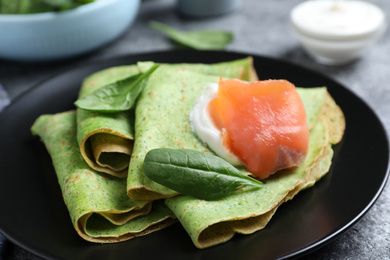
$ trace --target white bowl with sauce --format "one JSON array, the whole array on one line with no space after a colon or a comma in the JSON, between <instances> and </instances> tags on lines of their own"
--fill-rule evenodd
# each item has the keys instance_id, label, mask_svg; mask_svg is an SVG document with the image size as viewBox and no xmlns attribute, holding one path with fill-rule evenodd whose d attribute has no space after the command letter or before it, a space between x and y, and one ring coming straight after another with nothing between
<instances>
[{"instance_id":1,"label":"white bowl with sauce","mask_svg":"<svg viewBox=\"0 0 390 260\"><path fill-rule=\"evenodd\" d=\"M300 4L293 9L290 16L292 29L305 50L313 59L319 63L329 65L339 65L348 63L361 57L368 47L376 42L386 29L386 20L385 15L381 9L374 5L363 1L355 0L310 0Z\"/></svg>"},{"instance_id":2,"label":"white bowl with sauce","mask_svg":"<svg viewBox=\"0 0 390 260\"><path fill-rule=\"evenodd\" d=\"M89 3L70 10L58 12L49 12L29 14L0 14L0 58L21 61L48 61L69 58L86 53L101 47L109 43L121 35L133 22L137 16L141 0L100 0L95 2Z\"/></svg>"}]
</instances>

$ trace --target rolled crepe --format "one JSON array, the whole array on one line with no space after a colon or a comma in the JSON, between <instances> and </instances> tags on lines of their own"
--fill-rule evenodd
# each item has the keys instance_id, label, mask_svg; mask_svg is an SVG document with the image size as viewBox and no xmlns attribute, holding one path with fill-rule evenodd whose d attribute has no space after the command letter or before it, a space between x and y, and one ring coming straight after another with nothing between
<instances>
[{"instance_id":1,"label":"rolled crepe","mask_svg":"<svg viewBox=\"0 0 390 260\"><path fill-rule=\"evenodd\" d=\"M33 134L38 135L44 143L51 157L62 193L64 201L68 209L72 223L78 234L87 241L102 243L110 243L122 241L147 234L165 227L175 222L175 217L162 201L146 202L133 201L127 196L126 185L126 180L98 173L89 167L81 157L76 137L76 111L70 111L52 115L42 115L37 119L32 127Z\"/></svg>"},{"instance_id":2,"label":"rolled crepe","mask_svg":"<svg viewBox=\"0 0 390 260\"><path fill-rule=\"evenodd\" d=\"M77 115L78 127L77 136L82 156L91 168L114 176L123 178L127 177L129 161L132 153L134 136L134 111L114 113L103 113L93 112L77 109ZM192 64L183 63L177 64L162 64L166 66L180 70L189 70L204 74L238 78L245 80L257 80L258 78L253 66L253 60L250 56L246 58L227 62L216 63L211 65L198 63ZM144 62L137 65L118 66L106 69L93 74L85 79L79 94L79 98L86 97L99 88L135 74L150 67L151 62ZM154 199L158 197L149 198Z\"/></svg>"},{"instance_id":3,"label":"rolled crepe","mask_svg":"<svg viewBox=\"0 0 390 260\"><path fill-rule=\"evenodd\" d=\"M123 178L127 177L128 167L133 146L134 134L134 111L130 111L114 113L104 113L94 112L78 109L77 112L77 138L80 148L81 155L90 167L97 171L102 172L118 177ZM84 80L79 94L79 98L86 97L99 88L135 74L139 73L139 68L135 65L120 66L107 69L93 74Z\"/></svg>"},{"instance_id":4,"label":"rolled crepe","mask_svg":"<svg viewBox=\"0 0 390 260\"><path fill-rule=\"evenodd\" d=\"M308 153L302 166L296 169L280 171L264 181L264 187L258 190L240 189L228 196L218 201L205 201L182 195L166 199L166 204L175 214L191 238L197 248L207 248L230 240L235 233L250 234L264 228L280 205L284 202L290 200L300 191L312 186L327 173L330 167L333 154L331 146L341 140L345 126L344 115L324 88L315 88L313 89L300 89L299 92L306 107L312 109L308 110L308 123L311 127L310 134L310 144ZM340 123L335 124L336 120ZM329 129L333 127L338 129Z\"/></svg>"}]
</instances>

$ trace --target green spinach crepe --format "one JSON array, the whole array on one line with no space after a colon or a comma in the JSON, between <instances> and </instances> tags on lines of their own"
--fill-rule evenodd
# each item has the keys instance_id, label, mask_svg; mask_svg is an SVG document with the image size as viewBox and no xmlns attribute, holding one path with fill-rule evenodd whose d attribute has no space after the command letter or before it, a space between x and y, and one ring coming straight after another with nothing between
<instances>
[{"instance_id":1,"label":"green spinach crepe","mask_svg":"<svg viewBox=\"0 0 390 260\"><path fill-rule=\"evenodd\" d=\"M149 179L142 171L143 160L148 151L155 148L186 148L205 152L209 149L194 135L189 121L189 117L195 100L208 88L210 83L218 83L219 77L238 78L246 81L259 79L254 71L252 58L208 65L204 64L162 64L151 76L148 83L139 98L136 106L135 135L135 141L130 163L128 177L128 194L132 199L150 201L170 197L178 194L177 193ZM138 64L141 71L146 71L153 63L143 62Z\"/></svg>"},{"instance_id":2,"label":"green spinach crepe","mask_svg":"<svg viewBox=\"0 0 390 260\"><path fill-rule=\"evenodd\" d=\"M305 106L308 124L310 128L310 145L309 152L302 166L294 170L282 171L264 181L264 188L257 191L249 191L245 189L240 189L233 194L219 201L205 201L182 195L148 179L142 171L142 163L147 152L156 148L183 148L206 152L211 152L206 145L199 140L192 130L189 117L195 101L208 87L209 83L218 82L218 77L206 75L187 70L170 67L160 67L151 77L148 84L139 99L136 109L136 120L135 124L136 134L135 144L129 169L128 184L129 196L137 200L151 200L165 197L167 206L173 211L189 234L197 247L203 248L215 245L229 240L236 232L246 234L252 233L263 228L268 222L280 204L291 199L301 190L311 186L324 175L328 172L333 154L331 145L339 142L343 134L345 125L344 116L324 87L306 89L298 88L299 93Z\"/></svg>"},{"instance_id":3,"label":"green spinach crepe","mask_svg":"<svg viewBox=\"0 0 390 260\"><path fill-rule=\"evenodd\" d=\"M79 143L81 154L90 167L97 171L106 173L114 176L123 178L127 177L127 173L134 139L134 115L133 111L120 112L114 113L105 113L95 112L77 109L77 138ZM79 99L89 95L99 88L130 76L139 73L139 68L135 65L120 66L107 69L93 74L84 80L82 87L79 94Z\"/></svg>"},{"instance_id":4,"label":"green spinach crepe","mask_svg":"<svg viewBox=\"0 0 390 260\"><path fill-rule=\"evenodd\" d=\"M156 201L152 203L132 201L127 195L126 188L126 180L98 173L91 169L81 157L76 138L76 111L70 111L52 115L42 115L37 119L32 127L32 132L40 137L51 156L65 203L67 207L73 224L79 235L87 241L103 243L112 243L126 240L158 230L175 222L175 218L171 211L164 205L163 201Z\"/></svg>"},{"instance_id":5,"label":"green spinach crepe","mask_svg":"<svg viewBox=\"0 0 390 260\"><path fill-rule=\"evenodd\" d=\"M143 92L139 98L135 112L136 116L135 126L136 132L135 136L136 138L129 168L128 183L128 192L130 197L135 200L152 200L171 197L177 195L177 193L163 186L152 181L143 173L142 168L143 161L146 154L149 150L157 148L180 148L191 149L199 151L210 152L207 146L196 136L192 130L189 118L194 104L198 97L202 95L205 90L209 88L209 84L218 82L219 76L206 75L185 68L172 66L160 66L153 74ZM327 92L325 88L317 88L315 89L298 89L304 102L306 107L309 126L313 127L323 106ZM230 77L238 76L228 73L222 76ZM141 70L146 70L146 68L142 69L143 64L140 65Z\"/></svg>"},{"instance_id":6,"label":"green spinach crepe","mask_svg":"<svg viewBox=\"0 0 390 260\"><path fill-rule=\"evenodd\" d=\"M308 153L302 166L292 170L283 170L265 180L263 188L258 190L240 189L228 196L218 201L205 201L182 195L166 199L166 203L179 220L190 236L194 244L199 248L205 248L225 242L232 238L235 233L250 234L264 228L280 205L284 202L290 200L300 191L312 186L329 171L333 155L332 145L337 143L341 140L345 127L344 115L323 86L322 88L298 89L306 108L308 124L310 128L310 144Z\"/></svg>"}]
</instances>

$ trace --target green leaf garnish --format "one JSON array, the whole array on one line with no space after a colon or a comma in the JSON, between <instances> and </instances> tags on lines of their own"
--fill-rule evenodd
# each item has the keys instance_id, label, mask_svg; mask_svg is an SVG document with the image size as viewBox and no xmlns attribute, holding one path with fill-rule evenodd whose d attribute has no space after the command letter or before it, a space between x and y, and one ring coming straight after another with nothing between
<instances>
[{"instance_id":1,"label":"green leaf garnish","mask_svg":"<svg viewBox=\"0 0 390 260\"><path fill-rule=\"evenodd\" d=\"M0 14L26 14L46 12L57 11L62 11L72 9L85 4L93 2L98 0L0 0Z\"/></svg>"},{"instance_id":2,"label":"green leaf garnish","mask_svg":"<svg viewBox=\"0 0 390 260\"><path fill-rule=\"evenodd\" d=\"M216 200L224 197L230 194L239 187L244 185L258 188L262 188L262 183L259 181L243 174L237 169L227 162L219 157L209 154L187 149L178 149L160 148L151 150L147 153L144 160L143 169L145 175L156 182L180 193L200 199L209 200Z\"/></svg>"},{"instance_id":3,"label":"green leaf garnish","mask_svg":"<svg viewBox=\"0 0 390 260\"><path fill-rule=\"evenodd\" d=\"M110 113L128 110L132 108L135 102L139 95L142 91L145 86L150 75L158 68L159 64L154 64L150 69L143 73L140 73L104 86L98 89L91 94L84 98L78 100L74 103L78 108L91 111L106 112Z\"/></svg>"},{"instance_id":4,"label":"green leaf garnish","mask_svg":"<svg viewBox=\"0 0 390 260\"><path fill-rule=\"evenodd\" d=\"M169 36L173 40L182 45L199 50L221 50L225 48L233 39L233 35L231 32L219 31L208 30L204 30L185 32L180 31L168 26L161 23L152 20L149 24L152 28L162 32Z\"/></svg>"}]
</instances>

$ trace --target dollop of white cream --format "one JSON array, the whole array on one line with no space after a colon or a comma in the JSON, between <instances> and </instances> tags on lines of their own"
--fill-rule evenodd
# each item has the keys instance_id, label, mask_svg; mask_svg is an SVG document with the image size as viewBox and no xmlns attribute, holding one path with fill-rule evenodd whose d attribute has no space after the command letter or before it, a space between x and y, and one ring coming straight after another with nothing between
<instances>
[{"instance_id":1,"label":"dollop of white cream","mask_svg":"<svg viewBox=\"0 0 390 260\"><path fill-rule=\"evenodd\" d=\"M217 128L215 126L209 114L208 110L208 106L209 102L217 96L218 88L218 84L210 83L210 87L206 90L204 94L197 99L194 106L190 116L191 125L193 130L202 141L212 150L220 157L224 159L233 165L237 166L241 165L240 160L223 145L223 141L221 131Z\"/></svg>"}]
</instances>

